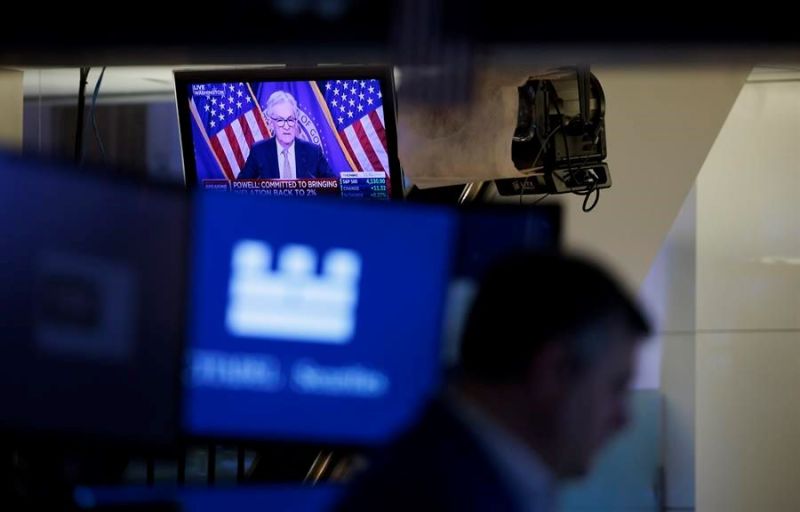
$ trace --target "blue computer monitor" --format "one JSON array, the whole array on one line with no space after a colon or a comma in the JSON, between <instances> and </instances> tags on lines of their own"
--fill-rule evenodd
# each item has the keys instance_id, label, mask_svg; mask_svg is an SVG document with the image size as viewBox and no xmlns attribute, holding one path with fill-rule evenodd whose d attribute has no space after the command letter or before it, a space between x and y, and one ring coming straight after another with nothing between
<instances>
[{"instance_id":1,"label":"blue computer monitor","mask_svg":"<svg viewBox=\"0 0 800 512\"><path fill-rule=\"evenodd\" d=\"M306 69L290 68L246 68L175 72L175 79L186 182L188 186L267 196L315 197L319 196L378 199L402 197L402 181L397 152L393 75L390 67L319 67Z\"/></svg>"},{"instance_id":2,"label":"blue computer monitor","mask_svg":"<svg viewBox=\"0 0 800 512\"><path fill-rule=\"evenodd\" d=\"M544 252L558 251L561 243L561 208L557 205L543 205L523 207L492 204L480 204L461 207L458 214L459 221L453 277L457 279L467 278L477 282L483 274L497 259L514 250L536 250Z\"/></svg>"},{"instance_id":3,"label":"blue computer monitor","mask_svg":"<svg viewBox=\"0 0 800 512\"><path fill-rule=\"evenodd\" d=\"M181 347L184 332L186 243L188 228L188 204L182 192L153 189L82 174L70 167L0 154L0 239L2 243L0 301L0 430L16 435L43 438L78 437L92 442L105 441L168 445L178 438Z\"/></svg>"},{"instance_id":4,"label":"blue computer monitor","mask_svg":"<svg viewBox=\"0 0 800 512\"><path fill-rule=\"evenodd\" d=\"M189 330L184 425L189 435L221 439L321 441L348 444L370 444L384 441L406 426L437 387L440 367L440 333L445 290L449 276L455 224L451 213L443 210L374 203L286 200L264 201L257 197L207 192L197 198L194 221L192 310Z\"/></svg>"}]
</instances>

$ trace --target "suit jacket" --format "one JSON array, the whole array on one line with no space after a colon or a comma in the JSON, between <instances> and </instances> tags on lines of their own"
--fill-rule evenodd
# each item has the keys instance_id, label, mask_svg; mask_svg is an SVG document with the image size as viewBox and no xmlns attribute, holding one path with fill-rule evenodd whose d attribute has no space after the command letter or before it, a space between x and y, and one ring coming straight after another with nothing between
<instances>
[{"instance_id":1,"label":"suit jacket","mask_svg":"<svg viewBox=\"0 0 800 512\"><path fill-rule=\"evenodd\" d=\"M418 510L472 512L498 511L507 512L519 511L519 506L476 438L444 403L437 401L430 405L418 425L388 448L379 460L361 478L357 479L336 507L337 512L412 511Z\"/></svg>"},{"instance_id":2,"label":"suit jacket","mask_svg":"<svg viewBox=\"0 0 800 512\"><path fill-rule=\"evenodd\" d=\"M240 172L237 179L253 179L257 178L270 179L280 179L280 173L278 159L276 137L254 144L244 166ZM328 178L337 178L330 168L320 147L315 144L295 139L295 158L296 178L301 179Z\"/></svg>"}]
</instances>

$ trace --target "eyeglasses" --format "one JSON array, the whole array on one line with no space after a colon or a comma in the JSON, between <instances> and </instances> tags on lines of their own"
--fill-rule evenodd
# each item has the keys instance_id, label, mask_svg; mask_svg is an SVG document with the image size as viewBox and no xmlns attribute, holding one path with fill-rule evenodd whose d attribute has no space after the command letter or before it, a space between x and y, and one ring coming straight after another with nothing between
<instances>
[{"instance_id":1,"label":"eyeglasses","mask_svg":"<svg viewBox=\"0 0 800 512\"><path fill-rule=\"evenodd\" d=\"M277 126L282 128L288 125L290 127L295 127L296 119L292 117L286 119L282 118L270 117L270 118Z\"/></svg>"}]
</instances>

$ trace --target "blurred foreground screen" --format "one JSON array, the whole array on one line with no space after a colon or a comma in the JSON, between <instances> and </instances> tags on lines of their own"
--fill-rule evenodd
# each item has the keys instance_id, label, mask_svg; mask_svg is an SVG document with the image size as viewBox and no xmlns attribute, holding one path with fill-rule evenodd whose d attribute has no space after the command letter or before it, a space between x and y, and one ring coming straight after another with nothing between
<instances>
[{"instance_id":1,"label":"blurred foreground screen","mask_svg":"<svg viewBox=\"0 0 800 512\"><path fill-rule=\"evenodd\" d=\"M0 156L0 239L2 259L0 273L0 394L4 406L0 410L0 428L6 431L138 442L171 442L177 433L179 366L184 313L187 210L185 198L169 192L104 181L73 173L71 169Z\"/></svg>"},{"instance_id":2,"label":"blurred foreground screen","mask_svg":"<svg viewBox=\"0 0 800 512\"><path fill-rule=\"evenodd\" d=\"M272 199L207 192L198 199L194 216L192 316L190 322L185 427L192 435L239 439L282 439L367 444L382 442L407 425L438 384L441 324L445 290L449 278L455 223L452 214L444 210L387 204Z\"/></svg>"}]
</instances>

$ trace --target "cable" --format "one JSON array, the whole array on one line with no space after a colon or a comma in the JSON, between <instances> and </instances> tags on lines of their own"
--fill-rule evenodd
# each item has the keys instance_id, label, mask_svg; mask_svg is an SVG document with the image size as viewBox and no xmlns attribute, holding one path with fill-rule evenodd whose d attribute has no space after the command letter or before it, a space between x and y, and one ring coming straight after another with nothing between
<instances>
[{"instance_id":1,"label":"cable","mask_svg":"<svg viewBox=\"0 0 800 512\"><path fill-rule=\"evenodd\" d=\"M96 103L100 88L106 68L107 67L103 66L95 86L93 93L91 105L91 121L96 141L101 154L102 161L105 162L106 158L105 149L97 126L96 117Z\"/></svg>"},{"instance_id":2,"label":"cable","mask_svg":"<svg viewBox=\"0 0 800 512\"><path fill-rule=\"evenodd\" d=\"M547 144L552 136L556 133L561 129L561 125L554 128L544 139L540 139L540 148L537 154L535 159L533 160L534 164L538 161L545 149ZM523 194L527 187L528 180L531 176L530 175L525 177L522 184L520 188L519 201L520 207L523 203ZM532 204L537 204L539 200L538 200ZM550 194L549 193L545 195L545 197Z\"/></svg>"},{"instance_id":3,"label":"cable","mask_svg":"<svg viewBox=\"0 0 800 512\"><path fill-rule=\"evenodd\" d=\"M38 113L37 111L38 118L38 122L37 139L38 144L37 151L40 156L42 153L42 70L40 69L38 73Z\"/></svg>"},{"instance_id":4,"label":"cable","mask_svg":"<svg viewBox=\"0 0 800 512\"><path fill-rule=\"evenodd\" d=\"M582 210L587 213L592 211L599 201L599 197L600 189L596 182L592 180L589 191L585 194L582 207ZM587 204L593 190L595 193L595 198L591 205L587 209Z\"/></svg>"},{"instance_id":5,"label":"cable","mask_svg":"<svg viewBox=\"0 0 800 512\"><path fill-rule=\"evenodd\" d=\"M82 162L84 113L85 107L85 94L86 82L90 69L89 67L80 67L80 75L78 99L76 122L76 130L74 156L75 163L80 165Z\"/></svg>"},{"instance_id":6,"label":"cable","mask_svg":"<svg viewBox=\"0 0 800 512\"><path fill-rule=\"evenodd\" d=\"M568 172L571 180L574 182L575 180L572 169L571 160L568 147L568 140L565 132L561 130L562 137L563 137L565 153L566 153L567 167ZM556 92L554 87L550 86L553 90L554 104L556 112L559 117L559 127L563 127L564 117L559 108L558 103L558 96Z\"/></svg>"},{"instance_id":7,"label":"cable","mask_svg":"<svg viewBox=\"0 0 800 512\"><path fill-rule=\"evenodd\" d=\"M589 180L589 188L585 191L577 191L575 190L571 191L572 194L580 196L584 196L583 207L583 211L588 213L588 212L592 211L597 204L599 200L600 187L595 179L593 178ZM591 205L587 208L589 197L592 193L595 193L595 198ZM566 186L569 186L562 177L555 173L553 175Z\"/></svg>"},{"instance_id":8,"label":"cable","mask_svg":"<svg viewBox=\"0 0 800 512\"><path fill-rule=\"evenodd\" d=\"M574 195L584 196L582 210L587 213L593 210L599 200L599 187L593 177L589 183L589 189L586 192L571 190ZM577 184L572 168L572 162L569 153L568 142L565 131L561 131L563 138L567 164L567 168L570 179L574 184ZM558 106L557 99L554 103L556 111L559 117L559 127L563 127L564 117ZM594 191L595 193L595 198L591 205L587 208L588 199ZM570 187L564 181L562 177L555 172L553 173L565 186ZM554 98L558 98L554 91Z\"/></svg>"},{"instance_id":9,"label":"cable","mask_svg":"<svg viewBox=\"0 0 800 512\"><path fill-rule=\"evenodd\" d=\"M520 185L519 198L519 205L522 206L523 204L523 198L524 192L527 186L528 180L531 176L526 176L523 180L522 184Z\"/></svg>"},{"instance_id":10,"label":"cable","mask_svg":"<svg viewBox=\"0 0 800 512\"><path fill-rule=\"evenodd\" d=\"M532 203L531 206L534 206L538 204L545 199L551 194L548 193L546 194Z\"/></svg>"}]
</instances>

